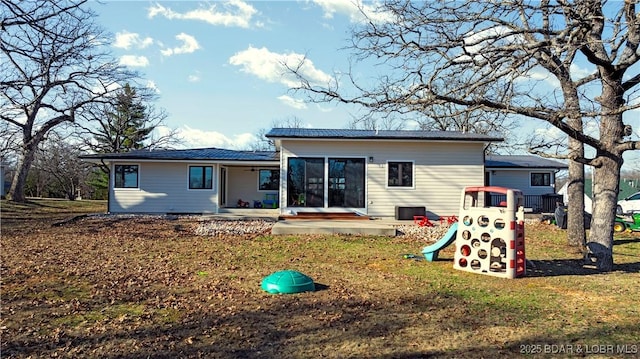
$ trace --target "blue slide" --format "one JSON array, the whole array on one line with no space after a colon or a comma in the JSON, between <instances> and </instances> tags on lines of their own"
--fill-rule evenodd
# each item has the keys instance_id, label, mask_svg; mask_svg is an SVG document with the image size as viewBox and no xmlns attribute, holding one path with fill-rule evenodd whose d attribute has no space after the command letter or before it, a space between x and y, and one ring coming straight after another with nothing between
<instances>
[{"instance_id":1,"label":"blue slide","mask_svg":"<svg viewBox=\"0 0 640 359\"><path fill-rule=\"evenodd\" d=\"M424 255L427 261L432 261L437 260L439 251L444 248L448 246L455 241L457 232L458 222L454 222L450 227L445 235L440 239L436 242L428 246L423 248L422 252Z\"/></svg>"}]
</instances>

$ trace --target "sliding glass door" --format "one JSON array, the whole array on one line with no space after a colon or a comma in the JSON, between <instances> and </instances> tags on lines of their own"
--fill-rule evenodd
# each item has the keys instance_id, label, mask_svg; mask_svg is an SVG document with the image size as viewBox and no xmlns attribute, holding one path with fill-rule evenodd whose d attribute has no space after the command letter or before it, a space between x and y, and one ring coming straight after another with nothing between
<instances>
[{"instance_id":1,"label":"sliding glass door","mask_svg":"<svg viewBox=\"0 0 640 359\"><path fill-rule=\"evenodd\" d=\"M346 207L363 208L365 201L364 195L365 181L365 163L364 159L339 158L329 158L329 170L328 207Z\"/></svg>"},{"instance_id":2,"label":"sliding glass door","mask_svg":"<svg viewBox=\"0 0 640 359\"><path fill-rule=\"evenodd\" d=\"M287 205L291 207L344 207L363 208L365 204L365 158L328 158L325 162L325 158L300 157L288 159L287 168ZM329 166L325 175L325 163ZM325 192L327 197L325 202Z\"/></svg>"},{"instance_id":3,"label":"sliding glass door","mask_svg":"<svg viewBox=\"0 0 640 359\"><path fill-rule=\"evenodd\" d=\"M288 195L288 206L299 207L324 207L324 158L289 158L288 163L287 191Z\"/></svg>"}]
</instances>

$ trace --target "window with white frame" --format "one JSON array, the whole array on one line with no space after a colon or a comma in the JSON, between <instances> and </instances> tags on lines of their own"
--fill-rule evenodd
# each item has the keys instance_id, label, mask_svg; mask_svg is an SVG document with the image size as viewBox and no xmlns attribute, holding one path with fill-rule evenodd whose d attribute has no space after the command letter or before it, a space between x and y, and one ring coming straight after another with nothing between
<instances>
[{"instance_id":1,"label":"window with white frame","mask_svg":"<svg viewBox=\"0 0 640 359\"><path fill-rule=\"evenodd\" d=\"M414 163L410 161L388 161L388 187L413 187L413 169Z\"/></svg>"},{"instance_id":2,"label":"window with white frame","mask_svg":"<svg viewBox=\"0 0 640 359\"><path fill-rule=\"evenodd\" d=\"M138 178L139 176L139 165L114 165L114 188L138 188L139 182Z\"/></svg>"},{"instance_id":3,"label":"window with white frame","mask_svg":"<svg viewBox=\"0 0 640 359\"><path fill-rule=\"evenodd\" d=\"M279 189L280 173L279 169L259 169L259 191L276 191Z\"/></svg>"},{"instance_id":4,"label":"window with white frame","mask_svg":"<svg viewBox=\"0 0 640 359\"><path fill-rule=\"evenodd\" d=\"M189 166L189 189L213 189L213 166Z\"/></svg>"},{"instance_id":5,"label":"window with white frame","mask_svg":"<svg viewBox=\"0 0 640 359\"><path fill-rule=\"evenodd\" d=\"M551 184L551 174L547 172L538 173L532 172L531 175L531 186L533 187L550 186Z\"/></svg>"}]
</instances>

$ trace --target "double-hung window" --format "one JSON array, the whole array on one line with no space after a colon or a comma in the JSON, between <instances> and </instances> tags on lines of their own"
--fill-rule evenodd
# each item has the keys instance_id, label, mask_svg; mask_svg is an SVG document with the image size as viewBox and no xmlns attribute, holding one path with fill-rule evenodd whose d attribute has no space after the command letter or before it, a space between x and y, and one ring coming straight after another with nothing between
<instances>
[{"instance_id":1,"label":"double-hung window","mask_svg":"<svg viewBox=\"0 0 640 359\"><path fill-rule=\"evenodd\" d=\"M213 189L213 166L189 166L189 189Z\"/></svg>"}]
</instances>

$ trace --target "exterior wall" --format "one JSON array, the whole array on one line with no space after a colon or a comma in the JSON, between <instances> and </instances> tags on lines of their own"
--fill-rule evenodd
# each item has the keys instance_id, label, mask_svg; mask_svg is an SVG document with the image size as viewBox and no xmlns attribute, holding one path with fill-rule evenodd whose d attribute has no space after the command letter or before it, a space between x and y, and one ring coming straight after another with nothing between
<instances>
[{"instance_id":1,"label":"exterior wall","mask_svg":"<svg viewBox=\"0 0 640 359\"><path fill-rule=\"evenodd\" d=\"M216 164L198 162L191 163L181 162L177 163L157 162L115 162L110 165L111 169L109 212L116 213L216 213L218 209L217 195L218 181L216 174L218 170ZM199 165L212 166L214 175L213 180L213 189L206 189L190 190L188 182L188 165ZM113 188L114 164L135 164L139 165L138 182L138 188Z\"/></svg>"},{"instance_id":2,"label":"exterior wall","mask_svg":"<svg viewBox=\"0 0 640 359\"><path fill-rule=\"evenodd\" d=\"M523 168L521 169L504 169L494 170L488 169L490 178L490 185L518 189L523 192L524 195L539 195L555 193L555 170L541 169L540 170L534 169ZM551 182L551 186L531 186L531 173L550 173Z\"/></svg>"},{"instance_id":3,"label":"exterior wall","mask_svg":"<svg viewBox=\"0 0 640 359\"><path fill-rule=\"evenodd\" d=\"M236 207L239 199L250 203L252 209L254 205L254 201L261 201L265 199L265 194L270 193L277 193L277 191L263 191L259 190L259 169L277 169L277 167L259 166L254 166L252 167L227 167L227 207Z\"/></svg>"},{"instance_id":4,"label":"exterior wall","mask_svg":"<svg viewBox=\"0 0 640 359\"><path fill-rule=\"evenodd\" d=\"M458 214L460 193L464 186L481 186L484 182L483 143L454 142L396 141L350 141L292 140L282 140L281 163L281 197L282 211L297 210L293 208L285 208L282 199L286 197L286 171L288 157L357 157L366 158L366 208L360 209L368 215L382 217L395 217L395 206L425 206L430 217ZM414 186L410 188L387 187L387 161L414 161Z\"/></svg>"}]
</instances>

